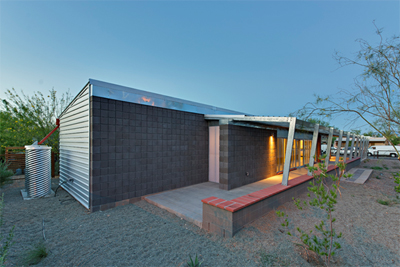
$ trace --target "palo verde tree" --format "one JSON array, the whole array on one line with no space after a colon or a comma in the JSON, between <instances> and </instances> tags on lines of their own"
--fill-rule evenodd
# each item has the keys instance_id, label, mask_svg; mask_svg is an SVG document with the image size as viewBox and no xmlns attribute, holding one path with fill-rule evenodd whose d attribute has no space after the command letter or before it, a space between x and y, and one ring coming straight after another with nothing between
<instances>
[{"instance_id":1,"label":"palo verde tree","mask_svg":"<svg viewBox=\"0 0 400 267\"><path fill-rule=\"evenodd\" d=\"M334 95L324 96L315 95L315 101L306 103L304 107L294 113L299 117L305 119L315 116L323 116L328 118L333 116L344 115L353 122L361 118L376 131L389 140L392 140L400 135L400 47L399 36L395 36L391 38L384 39L382 35L382 30L375 26L377 35L379 38L379 43L375 46L362 39L356 40L360 45L360 50L354 59L336 53L334 57L341 67L350 66L359 66L362 70L361 75L355 79L355 83L352 89L345 90L341 90ZM398 154L400 160L400 154L395 147Z\"/></svg>"},{"instance_id":2,"label":"palo verde tree","mask_svg":"<svg viewBox=\"0 0 400 267\"><path fill-rule=\"evenodd\" d=\"M40 92L36 92L33 96L27 96L21 90L21 94L18 94L15 89L6 91L6 99L1 99L0 106L0 146L1 144L0 154L4 152L5 147L12 146L23 146L32 144L35 141L39 141L47 135L50 131L56 127L56 119L70 102L71 98L70 92L63 94L59 100L54 89L50 90L47 97ZM57 131L46 140L46 144L52 147L53 151L58 152L58 131Z\"/></svg>"}]
</instances>

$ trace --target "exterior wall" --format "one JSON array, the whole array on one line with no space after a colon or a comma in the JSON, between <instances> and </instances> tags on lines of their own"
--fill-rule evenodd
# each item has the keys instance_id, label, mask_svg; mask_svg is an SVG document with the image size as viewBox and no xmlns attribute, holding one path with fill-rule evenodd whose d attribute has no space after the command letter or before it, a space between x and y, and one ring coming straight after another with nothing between
<instances>
[{"instance_id":1,"label":"exterior wall","mask_svg":"<svg viewBox=\"0 0 400 267\"><path fill-rule=\"evenodd\" d=\"M209 141L208 124L204 119L203 115L120 101L96 97L91 97L92 118L91 129L91 207L92 211L102 210L136 201L141 196L204 182L208 181L208 157Z\"/></svg>"},{"instance_id":2,"label":"exterior wall","mask_svg":"<svg viewBox=\"0 0 400 267\"><path fill-rule=\"evenodd\" d=\"M313 135L312 133L304 132L295 132L294 137L294 139L308 140L312 140ZM277 129L277 138L287 138L288 136L288 130L286 129Z\"/></svg>"},{"instance_id":3,"label":"exterior wall","mask_svg":"<svg viewBox=\"0 0 400 267\"><path fill-rule=\"evenodd\" d=\"M376 142L372 141L372 143L370 140L369 147L374 146L385 146L386 144L387 143L383 141L381 142Z\"/></svg>"},{"instance_id":4,"label":"exterior wall","mask_svg":"<svg viewBox=\"0 0 400 267\"><path fill-rule=\"evenodd\" d=\"M60 183L62 187L87 208L89 208L89 117L89 94L90 86L87 85L60 116L60 132L59 136L60 140ZM71 180L69 179L73 179L73 182L66 182Z\"/></svg>"},{"instance_id":5,"label":"exterior wall","mask_svg":"<svg viewBox=\"0 0 400 267\"><path fill-rule=\"evenodd\" d=\"M231 212L227 210L207 204L203 203L203 223L202 228L208 231L223 237L232 237L246 225L269 213L271 211L275 210L280 206L292 200L292 196L296 198L300 195L308 191L307 187L309 186L308 182L302 184L289 189L285 191L258 202L245 208L239 210L235 212Z\"/></svg>"},{"instance_id":6,"label":"exterior wall","mask_svg":"<svg viewBox=\"0 0 400 267\"><path fill-rule=\"evenodd\" d=\"M270 177L276 174L276 132L268 130L230 125L220 125L220 188L226 190L230 190L248 184Z\"/></svg>"},{"instance_id":7,"label":"exterior wall","mask_svg":"<svg viewBox=\"0 0 400 267\"><path fill-rule=\"evenodd\" d=\"M360 158L355 160L354 159L349 162L346 163L346 171L347 171L358 166L361 162L361 159Z\"/></svg>"}]
</instances>

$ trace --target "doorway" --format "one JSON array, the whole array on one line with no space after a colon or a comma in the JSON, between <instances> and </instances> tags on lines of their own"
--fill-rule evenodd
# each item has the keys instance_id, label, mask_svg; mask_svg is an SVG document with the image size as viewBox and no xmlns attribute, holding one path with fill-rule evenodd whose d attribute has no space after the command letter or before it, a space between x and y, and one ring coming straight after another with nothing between
<instances>
[{"instance_id":1,"label":"doorway","mask_svg":"<svg viewBox=\"0 0 400 267\"><path fill-rule=\"evenodd\" d=\"M209 129L209 181L212 182L219 183L219 153L220 149L219 145L220 135L220 130L219 126L210 126Z\"/></svg>"}]
</instances>

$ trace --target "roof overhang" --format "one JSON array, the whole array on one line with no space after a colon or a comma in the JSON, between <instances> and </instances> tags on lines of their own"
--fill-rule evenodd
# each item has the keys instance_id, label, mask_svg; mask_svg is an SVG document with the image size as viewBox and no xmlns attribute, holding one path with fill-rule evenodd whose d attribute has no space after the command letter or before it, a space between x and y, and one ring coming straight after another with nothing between
<instances>
[{"instance_id":1,"label":"roof overhang","mask_svg":"<svg viewBox=\"0 0 400 267\"><path fill-rule=\"evenodd\" d=\"M263 125L271 127L280 128L284 128L288 129L291 121L295 119L295 117L285 117L263 116L235 115L205 115L205 120L217 120L224 124L231 123L235 124L239 122L245 126L247 125L251 127L252 126ZM314 123L307 122L302 120L296 119L295 130L297 131L310 132L310 133L314 132ZM330 129L332 128L319 125L319 133L322 134L329 135ZM338 136L340 132L336 129L333 129L333 135ZM347 136L347 132L343 132L343 136Z\"/></svg>"}]
</instances>

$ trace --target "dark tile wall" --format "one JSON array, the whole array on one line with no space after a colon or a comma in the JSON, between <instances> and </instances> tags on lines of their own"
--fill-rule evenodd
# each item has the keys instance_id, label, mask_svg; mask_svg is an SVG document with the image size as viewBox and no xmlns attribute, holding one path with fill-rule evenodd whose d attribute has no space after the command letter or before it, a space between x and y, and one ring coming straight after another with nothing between
<instances>
[{"instance_id":1,"label":"dark tile wall","mask_svg":"<svg viewBox=\"0 0 400 267\"><path fill-rule=\"evenodd\" d=\"M91 97L91 158L90 205L92 211L102 210L132 202L145 195L208 181L208 146L209 138L208 125L203 115L119 101L96 97Z\"/></svg>"},{"instance_id":2,"label":"dark tile wall","mask_svg":"<svg viewBox=\"0 0 400 267\"><path fill-rule=\"evenodd\" d=\"M276 131L232 125L220 125L220 189L229 190L251 183L270 177L276 174Z\"/></svg>"},{"instance_id":3,"label":"dark tile wall","mask_svg":"<svg viewBox=\"0 0 400 267\"><path fill-rule=\"evenodd\" d=\"M346 171L350 170L352 168L356 167L361 163L361 159L356 159L358 160L355 160L351 162L346 164Z\"/></svg>"}]
</instances>

